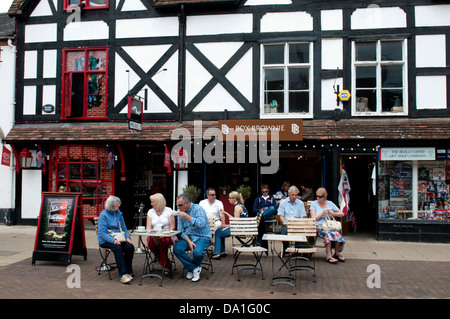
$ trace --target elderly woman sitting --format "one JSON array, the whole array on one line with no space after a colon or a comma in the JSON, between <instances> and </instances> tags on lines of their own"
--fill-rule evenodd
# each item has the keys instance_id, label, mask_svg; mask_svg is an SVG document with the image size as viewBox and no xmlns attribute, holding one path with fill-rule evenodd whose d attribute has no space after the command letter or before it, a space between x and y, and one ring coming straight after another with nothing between
<instances>
[{"instance_id":1,"label":"elderly woman sitting","mask_svg":"<svg viewBox=\"0 0 450 319\"><path fill-rule=\"evenodd\" d=\"M339 231L325 231L321 229L323 223L325 220L327 214L334 217L340 217L344 216L340 209L332 202L327 200L327 196L328 194L325 188L319 188L316 192L317 200L311 204L310 209L311 218L315 218L317 221L317 232L318 236L324 239L325 246L326 250L326 261L333 264L337 264L337 262L344 262L345 258L340 255L343 250L345 241ZM335 254L332 256L331 250L332 246L332 242L335 249Z\"/></svg>"},{"instance_id":2,"label":"elderly woman sitting","mask_svg":"<svg viewBox=\"0 0 450 319\"><path fill-rule=\"evenodd\" d=\"M118 197L110 195L105 202L105 209L101 213L98 220L98 231L97 238L100 246L111 250L114 254L121 282L125 284L130 282L133 278L132 262L134 254L134 246L131 240L131 238L124 221L123 215L119 208L121 204L121 200ZM113 233L118 233L122 231L125 236L125 241L121 242L111 235Z\"/></svg>"}]
</instances>

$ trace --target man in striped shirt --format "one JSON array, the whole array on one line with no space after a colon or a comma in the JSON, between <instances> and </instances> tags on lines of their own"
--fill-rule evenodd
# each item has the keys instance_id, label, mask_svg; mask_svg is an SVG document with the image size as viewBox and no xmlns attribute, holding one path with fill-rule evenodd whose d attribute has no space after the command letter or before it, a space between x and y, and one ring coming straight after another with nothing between
<instances>
[{"instance_id":1,"label":"man in striped shirt","mask_svg":"<svg viewBox=\"0 0 450 319\"><path fill-rule=\"evenodd\" d=\"M189 198L186 194L182 194L177 197L177 206L179 210L178 229L181 233L180 235L182 240L178 241L174 248L174 253L188 271L187 278L195 282L200 279L200 274L202 269L201 264L203 260L206 248L207 249L211 241L211 233L208 218L205 211L200 205L191 203ZM192 258L185 252L190 249L192 252Z\"/></svg>"}]
</instances>

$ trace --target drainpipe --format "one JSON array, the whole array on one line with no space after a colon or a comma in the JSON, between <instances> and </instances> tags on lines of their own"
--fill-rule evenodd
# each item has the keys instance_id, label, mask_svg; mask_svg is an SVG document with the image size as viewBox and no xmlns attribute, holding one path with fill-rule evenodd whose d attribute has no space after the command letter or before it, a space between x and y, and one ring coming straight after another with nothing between
<instances>
[{"instance_id":1,"label":"drainpipe","mask_svg":"<svg viewBox=\"0 0 450 319\"><path fill-rule=\"evenodd\" d=\"M184 4L181 4L180 8L179 23L179 36L180 40L179 47L179 113L180 111L179 119L181 125L183 117L185 98L185 66L186 58L185 45L186 23L186 18L184 10Z\"/></svg>"},{"instance_id":2,"label":"drainpipe","mask_svg":"<svg viewBox=\"0 0 450 319\"><path fill-rule=\"evenodd\" d=\"M13 92L11 100L10 105L12 112L10 127L11 129L14 125L15 121L16 102L15 97L16 93L16 67L17 51L16 46L12 45L12 40L10 37L7 42L8 46L11 50L13 54L12 63L12 68L14 76L13 75L14 80L12 82L12 92ZM15 173L14 160L13 162L11 158L11 167L10 165L11 173L11 196L10 201L11 199L10 205L11 209L15 209L15 184L17 176ZM14 156L18 155L13 151Z\"/></svg>"}]
</instances>

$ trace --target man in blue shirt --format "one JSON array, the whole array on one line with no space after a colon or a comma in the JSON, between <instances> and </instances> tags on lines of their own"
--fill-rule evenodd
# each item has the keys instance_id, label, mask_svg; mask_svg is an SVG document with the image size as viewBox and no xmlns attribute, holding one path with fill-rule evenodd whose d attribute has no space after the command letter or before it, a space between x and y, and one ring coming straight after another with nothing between
<instances>
[{"instance_id":1,"label":"man in blue shirt","mask_svg":"<svg viewBox=\"0 0 450 319\"><path fill-rule=\"evenodd\" d=\"M281 201L278 210L278 215L282 223L281 234L286 235L287 231L286 223L288 218L303 218L307 216L305 208L303 202L297 198L299 191L296 186L291 186L288 191L289 197ZM288 243L283 241L283 252L287 247Z\"/></svg>"},{"instance_id":2,"label":"man in blue shirt","mask_svg":"<svg viewBox=\"0 0 450 319\"><path fill-rule=\"evenodd\" d=\"M189 198L186 194L182 194L177 197L177 206L180 212L178 222L178 230L181 231L181 239L174 247L174 253L188 271L187 278L195 282L200 279L200 274L202 269L201 264L203 260L206 248L207 249L211 241L211 233L208 218L205 211L200 205L191 203ZM185 252L190 249L192 252L192 258Z\"/></svg>"}]
</instances>

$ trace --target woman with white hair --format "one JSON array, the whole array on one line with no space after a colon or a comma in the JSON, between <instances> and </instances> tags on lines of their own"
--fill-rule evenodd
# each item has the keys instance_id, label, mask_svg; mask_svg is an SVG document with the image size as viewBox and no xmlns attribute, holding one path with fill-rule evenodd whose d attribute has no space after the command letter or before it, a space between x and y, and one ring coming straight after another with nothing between
<instances>
[{"instance_id":1,"label":"woman with white hair","mask_svg":"<svg viewBox=\"0 0 450 319\"><path fill-rule=\"evenodd\" d=\"M132 262L134 254L134 246L124 220L122 212L119 209L121 202L120 198L112 195L107 198L105 204L105 208L101 213L98 220L98 231L97 238L100 246L111 250L114 254L121 282L125 284L130 282L133 278L132 275L133 273ZM119 233L123 232L126 240L122 242L111 235L114 233Z\"/></svg>"},{"instance_id":2,"label":"woman with white hair","mask_svg":"<svg viewBox=\"0 0 450 319\"><path fill-rule=\"evenodd\" d=\"M166 206L166 201L164 197L161 193L157 193L150 196L150 198L152 209L149 210L147 216L146 230L155 229L169 228L171 230L175 230L175 220L172 209ZM169 246L174 244L172 237L147 237L148 248L152 251L159 260L161 265L164 269L166 275L169 275L171 271L171 265L168 261L167 255Z\"/></svg>"}]
</instances>

